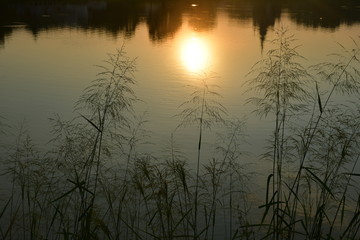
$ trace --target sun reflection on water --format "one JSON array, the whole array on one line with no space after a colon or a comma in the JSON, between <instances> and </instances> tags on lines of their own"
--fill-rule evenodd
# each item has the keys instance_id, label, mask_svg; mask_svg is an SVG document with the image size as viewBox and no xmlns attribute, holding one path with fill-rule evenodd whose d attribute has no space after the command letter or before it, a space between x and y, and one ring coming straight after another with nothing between
<instances>
[{"instance_id":1,"label":"sun reflection on water","mask_svg":"<svg viewBox=\"0 0 360 240\"><path fill-rule=\"evenodd\" d=\"M207 44L203 39L196 37L192 37L188 39L183 43L181 51L181 55L182 61L187 70L193 73L197 73L202 71L206 69L208 67L210 54L208 45Z\"/></svg>"}]
</instances>

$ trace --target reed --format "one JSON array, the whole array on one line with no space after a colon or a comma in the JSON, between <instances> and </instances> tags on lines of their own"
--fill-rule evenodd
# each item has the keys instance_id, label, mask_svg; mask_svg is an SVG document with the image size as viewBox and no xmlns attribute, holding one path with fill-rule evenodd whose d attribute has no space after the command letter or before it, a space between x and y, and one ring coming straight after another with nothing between
<instances>
[{"instance_id":1,"label":"reed","mask_svg":"<svg viewBox=\"0 0 360 240\"><path fill-rule=\"evenodd\" d=\"M298 48L292 44L294 38L288 34L286 30L280 29L275 40L275 48L269 51L266 58L258 63L253 70L256 74L252 82L254 90L262 92L262 97L249 99L258 105L261 115L274 114L275 128L271 144L272 152L264 155L272 158L273 170L268 178L266 203L262 206L265 210L263 218L260 225L268 227L264 238L279 239L295 239L299 237L307 239L332 239L335 226L344 224L345 206L345 199L351 195L349 190L350 179L357 163L357 152L358 118L355 113L357 108L351 108L343 105L329 104L336 93L345 94L358 94L359 64L359 48L355 43L355 48L349 51L341 46L345 54L334 54L336 61L318 64L310 69L316 70L316 74L310 75L303 66L293 60L302 56L294 49ZM319 85L322 78L330 87L327 93L321 93ZM282 172L285 159L292 164L293 171L286 173ZM313 81L314 90L312 96L310 90L303 88ZM296 116L301 116L296 125L290 120ZM351 207L355 208L357 202L347 202ZM351 170L345 178L345 171L349 165ZM271 208L272 213L266 221ZM331 229L325 235L326 228ZM286 182L284 176L289 176ZM341 219L339 224L339 214Z\"/></svg>"},{"instance_id":2,"label":"reed","mask_svg":"<svg viewBox=\"0 0 360 240\"><path fill-rule=\"evenodd\" d=\"M272 208L272 214L268 232L275 239L280 239L283 230L284 218L284 193L283 166L291 157L287 148L291 123L291 119L301 111L302 103L309 95L307 88L310 76L303 65L298 61L304 58L297 51L298 45L293 46L296 39L284 28L281 28L275 31L276 38L270 42L274 47L268 51L264 59L255 64L250 74L257 74L250 80L252 89L260 93L260 97L254 97L248 100L258 106L257 113L266 116L269 114L274 114L274 130L271 139L271 150L263 157L272 159L272 172L269 178L272 182L272 186L270 198L271 202L266 202L267 214L268 208Z\"/></svg>"},{"instance_id":3,"label":"reed","mask_svg":"<svg viewBox=\"0 0 360 240\"><path fill-rule=\"evenodd\" d=\"M193 226L194 234L194 239L198 239L198 228L197 224L198 220L198 202L199 192L200 170L201 153L203 132L206 129L211 129L212 125L219 122L224 122L224 118L223 115L226 114L226 110L224 106L214 99L214 97L220 97L221 95L215 91L213 91L208 83L210 76L206 73L203 74L205 75L201 77L199 86L190 86L195 89L191 94L190 100L185 102L180 105L181 112L177 115L181 117L182 121L177 128L194 124L199 128L199 130L197 149L195 188L194 205L194 222ZM201 232L206 230L204 228ZM217 87L216 85L211 87Z\"/></svg>"},{"instance_id":4,"label":"reed","mask_svg":"<svg viewBox=\"0 0 360 240\"><path fill-rule=\"evenodd\" d=\"M357 45L349 51L341 46L344 54L334 54L335 60L307 68L302 65L304 58L299 54L295 39L284 29L278 29L276 39L271 41L273 48L251 70L251 85L258 97L248 100L257 106L257 113L264 117L272 117L274 125L267 152L262 156L271 161L272 169L267 178L267 182L259 210L263 214L256 214L256 203L250 193L253 185L251 165L247 164L245 121L229 121L226 108L220 103L219 87L210 84L213 75L207 74L200 76L189 97L179 108L180 123L160 152L150 153L143 150L145 146L151 149L151 134L147 129L147 113L139 116L134 112L134 104L138 100L133 89L134 83L135 59L128 58L123 48L109 55L96 79L84 91L75 107L78 117L70 121L64 121L58 116L52 117L53 133L50 150L44 153L34 144L25 125L21 126L13 144L2 148L1 160L3 164L1 178L10 183L0 197L0 235L1 239L171 239L358 239L360 225L358 173L360 129L358 96L359 90L359 49ZM182 127L195 127L194 146L195 156L187 156L176 137ZM217 143L213 146L205 145L205 131L213 130L215 126L220 129ZM356 100L345 105L337 104L334 99L338 94L347 95ZM194 170L190 165L191 161L196 164Z\"/></svg>"}]
</instances>

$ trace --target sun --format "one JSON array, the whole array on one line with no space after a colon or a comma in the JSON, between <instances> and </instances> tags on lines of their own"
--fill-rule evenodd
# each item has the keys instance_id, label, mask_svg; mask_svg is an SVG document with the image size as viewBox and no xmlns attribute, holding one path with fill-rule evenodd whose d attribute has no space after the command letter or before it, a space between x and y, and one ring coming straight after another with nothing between
<instances>
[{"instance_id":1,"label":"sun","mask_svg":"<svg viewBox=\"0 0 360 240\"><path fill-rule=\"evenodd\" d=\"M208 66L209 62L209 50L208 46L205 41L197 37L191 37L184 42L182 46L181 53L182 62L188 71L195 73L202 71Z\"/></svg>"}]
</instances>

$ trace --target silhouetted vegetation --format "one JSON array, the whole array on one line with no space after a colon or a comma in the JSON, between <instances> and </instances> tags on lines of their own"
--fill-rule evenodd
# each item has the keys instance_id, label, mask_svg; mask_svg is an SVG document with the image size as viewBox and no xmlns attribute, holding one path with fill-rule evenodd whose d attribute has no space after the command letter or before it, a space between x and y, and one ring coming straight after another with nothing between
<instances>
[{"instance_id":1,"label":"silhouetted vegetation","mask_svg":"<svg viewBox=\"0 0 360 240\"><path fill-rule=\"evenodd\" d=\"M255 76L251 83L257 91L261 93L260 97L250 99L259 106L258 111L266 115L272 114L274 118L274 135L271 137L269 151L264 154L264 158L273 161L272 173L268 176L266 202L261 208L265 209L261 223L266 230L266 235L271 239L331 239L335 238L348 239L354 239L358 237L358 232L352 228L358 217L357 209L359 189L353 184L357 162L359 154L358 106L334 104L329 105L336 92L347 95L355 94L358 98L359 88L359 59L360 49L354 41L354 47L349 50L342 47L343 52L339 54L334 54L335 58L333 62L322 63L310 68L316 72L310 75L298 61L301 57L298 52L293 37L287 34L286 30L280 29L277 33L277 37L273 42L275 47L268 51L266 58L255 65L253 72ZM320 91L320 85L325 88L325 92Z\"/></svg>"},{"instance_id":2,"label":"silhouetted vegetation","mask_svg":"<svg viewBox=\"0 0 360 240\"><path fill-rule=\"evenodd\" d=\"M104 31L115 36L122 34L131 37L140 23L146 23L148 27L149 37L155 42L171 37L176 33L182 24L182 15L186 14L190 19L189 23L195 31L211 30L216 25L217 19L217 7L226 5L225 10L231 18L248 21L252 21L254 26L259 32L261 43L265 40L268 29L274 26L276 20L284 13L289 13L291 19L300 25L333 29L337 28L342 24L348 24L359 23L360 19L359 2L349 0L338 0L334 1L326 0L289 1L279 0L274 1L256 0L221 1L217 0L205 0L197 1L198 7L190 7L193 2L172 0L162 1L158 0L154 1L139 0L133 1L124 0L100 1L72 1L66 0L50 1L6 1L1 3L0 14L0 45L4 44L6 36L11 35L13 31L16 31L16 27L23 26L36 37L39 32L54 28L76 27L88 31Z\"/></svg>"},{"instance_id":3,"label":"silhouetted vegetation","mask_svg":"<svg viewBox=\"0 0 360 240\"><path fill-rule=\"evenodd\" d=\"M128 57L123 48L108 56L105 62L100 66L98 75L84 91L76 105L77 118L66 122L59 117L52 118L53 128L52 148L45 153L37 148L25 126L19 126L16 141L4 147L1 161L4 169L1 176L6 185L0 197L0 235L2 239L346 239L359 239L360 215L357 163L360 155L360 107L357 101L346 105L337 104L333 98L337 94L354 99L359 99L360 71L360 49L355 39L351 48L340 46L341 52L328 61L309 67L304 66L296 41L285 28L276 29L276 38L269 42L273 46L249 73L249 85L256 94L249 102L255 103L257 112L264 117L271 117L275 126L267 149L263 149L263 158L271 162L272 168L261 196L260 214L254 215L249 187L252 173L244 161L244 141L245 121L230 121L227 110L221 103L221 95L218 87L209 84L212 75L208 73L198 77L189 99L179 105L179 126L171 136L162 153L150 153L143 150L144 145L151 143L151 135L146 129L146 114L136 113L133 107L137 100L133 87L136 83L133 74L136 69L136 60ZM175 138L182 127L196 126L196 156L187 156ZM208 158L203 155L205 130L211 130L216 123L220 130L218 145L213 147L213 154ZM1 135L6 133L5 119L1 118ZM188 165L195 162L195 170Z\"/></svg>"}]
</instances>

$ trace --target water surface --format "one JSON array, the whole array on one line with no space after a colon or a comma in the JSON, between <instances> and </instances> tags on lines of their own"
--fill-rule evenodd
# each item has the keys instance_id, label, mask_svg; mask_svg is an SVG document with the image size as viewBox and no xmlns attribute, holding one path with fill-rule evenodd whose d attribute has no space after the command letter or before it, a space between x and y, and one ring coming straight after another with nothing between
<instances>
[{"instance_id":1,"label":"water surface","mask_svg":"<svg viewBox=\"0 0 360 240\"><path fill-rule=\"evenodd\" d=\"M360 27L360 4L356 1L311 0L299 1L234 0L150 1L145 0L125 1L64 1L51 3L44 1L3 1L0 6L0 115L8 125L13 127L8 135L1 135L1 142L11 147L17 132L16 127L24 123L36 143L43 149L47 148L46 142L52 138L49 119L57 115L66 121L84 113L74 110L75 104L85 89L101 70L98 66L104 64L108 53L115 53L117 49L124 48L128 56L136 59L137 71L134 76L137 83L134 90L140 101L133 107L137 113L146 112L147 123L145 127L149 134L149 144L138 150L159 155L172 133L188 157L190 168L195 169L198 129L194 127L175 130L181 120L175 116L179 111L179 105L188 99L192 91L187 85L199 85L201 76L208 74L208 83L219 85L217 91L222 95L221 102L228 110L228 118L246 120L245 131L247 141L241 144L241 151L247 152L241 163L252 163L247 171L260 173L253 176L254 182L264 191L266 178L272 164L258 158L265 150L266 139L271 136L274 125L271 118L261 118L253 113L255 106L246 103L248 98L254 96L245 83L250 79L249 72L252 66L263 57L272 46L269 41L275 37L274 30L284 27L297 38L298 52L306 58L302 62L306 67L326 60L327 55L341 50L338 43L351 48L354 39L359 41ZM224 133L222 128L215 126L212 132L205 131L201 164L213 156L216 131ZM263 204L256 197L257 191L250 187L250 203ZM225 238L222 232L228 222L224 221L217 226L219 239Z\"/></svg>"},{"instance_id":2,"label":"water surface","mask_svg":"<svg viewBox=\"0 0 360 240\"><path fill-rule=\"evenodd\" d=\"M70 119L79 114L73 111L74 103L100 70L94 65L102 65L108 54L124 46L129 57L137 58L136 85L135 89L137 96L143 101L136 105L137 112L147 111L149 122L146 128L152 132L152 142L158 145L167 140L181 120L173 116L179 112L178 106L188 98L191 90L185 85L197 84L199 74L211 72L216 77L210 82L221 86L222 103L228 108L231 118L247 119L247 132L253 151L271 133L268 121L253 114L254 106L244 104L251 94L246 92L244 82L250 78L246 76L255 62L261 59L271 45L266 41L274 37L274 29L285 27L298 38L299 52L306 58L305 65L310 65L324 60L327 54L335 52L339 49L337 42L350 46L353 38L358 38L360 31L360 9L356 1L328 1L324 0L308 1L254 1L240 0L236 1L129 1L113 2L99 1L59 3L30 2L2 3L0 10L0 77L1 81L0 98L1 115L12 124L19 124L25 120L34 139L41 145L49 139L50 125L47 119L57 113L64 119ZM183 130L179 135L186 149L196 145L196 136L192 136L191 130Z\"/></svg>"}]
</instances>

